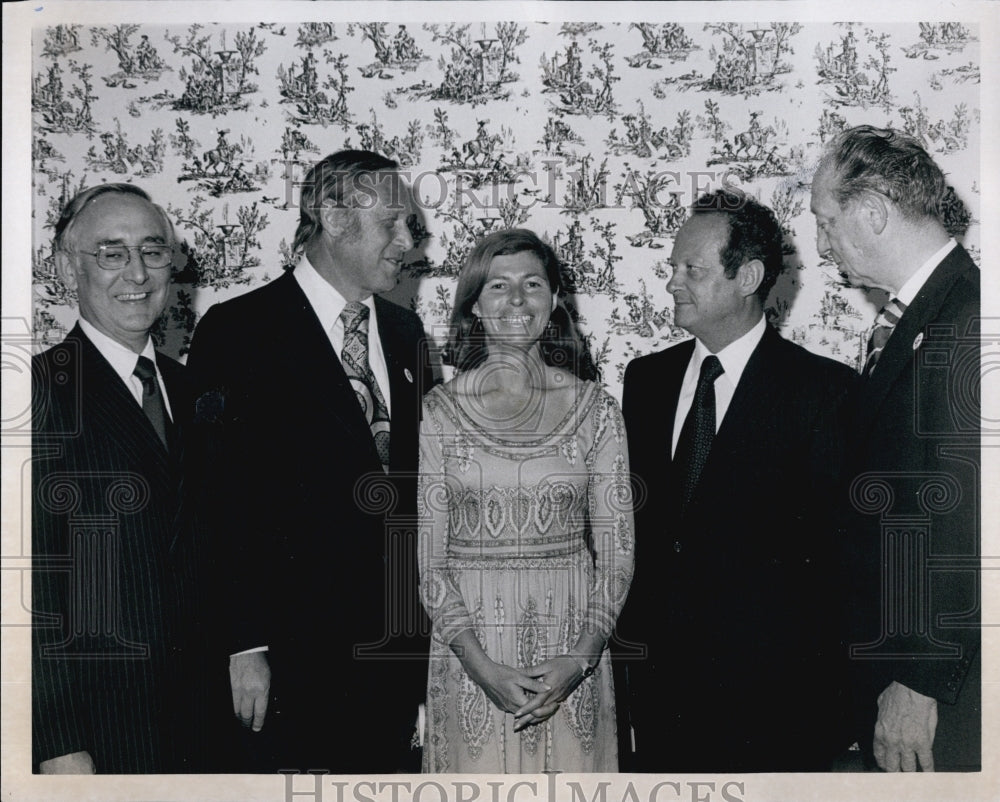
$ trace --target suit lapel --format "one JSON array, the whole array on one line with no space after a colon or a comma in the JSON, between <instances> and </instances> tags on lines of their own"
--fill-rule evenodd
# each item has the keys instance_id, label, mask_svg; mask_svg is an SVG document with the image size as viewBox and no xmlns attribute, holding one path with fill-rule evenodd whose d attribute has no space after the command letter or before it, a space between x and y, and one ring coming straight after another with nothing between
<instances>
[{"instance_id":1,"label":"suit lapel","mask_svg":"<svg viewBox=\"0 0 1000 802\"><path fill-rule=\"evenodd\" d=\"M645 417L649 420L662 420L661 434L650 432L649 436L654 439L654 448L666 456L668 466L667 481L671 498L674 498L678 478L675 473L675 463L672 449L676 416L683 379L695 347L695 341L693 338L663 352L665 363L661 374L666 380L662 396L658 393L659 388L655 386L648 388L649 395L647 401L651 406ZM654 404L662 397L663 402L662 406ZM678 424L683 427L683 420Z\"/></svg>"},{"instance_id":2,"label":"suit lapel","mask_svg":"<svg viewBox=\"0 0 1000 802\"><path fill-rule=\"evenodd\" d=\"M185 530L183 524L186 514L184 479L186 474L185 465L185 452L188 427L194 407L194 400L189 386L178 365L157 352L157 365L163 377L169 399L172 421L172 436L170 440L170 460L176 476L177 496L178 502L175 506L172 530L173 535L169 549L172 553L176 548L179 537Z\"/></svg>"},{"instance_id":3,"label":"suit lapel","mask_svg":"<svg viewBox=\"0 0 1000 802\"><path fill-rule=\"evenodd\" d=\"M395 312L391 303L375 295L378 326L378 334L386 364L389 381L389 389L392 408L398 412L417 408L417 386L416 382L420 367L412 357L417 351L414 343L403 341L398 326L394 324ZM400 414L395 416L395 420L400 420L404 417ZM392 450L392 439L390 439L390 453ZM389 431L392 432L392 420Z\"/></svg>"},{"instance_id":4,"label":"suit lapel","mask_svg":"<svg viewBox=\"0 0 1000 802\"><path fill-rule=\"evenodd\" d=\"M183 452L183 435L193 410L193 400L190 391L178 365L157 351L156 356L157 367L163 379L165 385L170 408L170 415L174 431L174 438L177 442L178 458ZM171 456L173 456L174 443L171 442Z\"/></svg>"},{"instance_id":5,"label":"suit lapel","mask_svg":"<svg viewBox=\"0 0 1000 802\"><path fill-rule=\"evenodd\" d=\"M915 343L929 322L936 318L949 293L962 274L972 263L964 249L959 245L937 266L907 309L892 333L871 375L862 379L856 398L856 433L866 432L877 415L882 403L907 366L911 364L916 355Z\"/></svg>"},{"instance_id":6,"label":"suit lapel","mask_svg":"<svg viewBox=\"0 0 1000 802\"><path fill-rule=\"evenodd\" d=\"M713 442L713 446L704 470L708 471L714 455L724 448L733 437L745 429L747 417L753 415L753 405L761 402L768 392L767 383L764 379L769 358L781 337L768 325L762 338L751 355L736 387L730 405ZM673 425L683 378L694 349L693 338L683 354L677 354L683 357L670 373L671 379L666 397L669 408L665 408L671 437L673 437Z\"/></svg>"},{"instance_id":7,"label":"suit lapel","mask_svg":"<svg viewBox=\"0 0 1000 802\"><path fill-rule=\"evenodd\" d=\"M775 368L776 351L781 347L781 338L771 326L767 324L763 337L752 353L741 375L728 408L714 440L689 509L693 509L707 487L717 492L719 485L718 474L726 469L735 449L741 448L749 432L756 431L755 422L765 418L773 403L772 394L779 383L770 377Z\"/></svg>"},{"instance_id":8,"label":"suit lapel","mask_svg":"<svg viewBox=\"0 0 1000 802\"><path fill-rule=\"evenodd\" d=\"M666 435L665 454L672 455L672 448L677 408L684 376L695 347L695 340L692 338L663 353L669 355L672 361L663 373L667 380L663 397L664 404L660 407ZM658 394L651 389L651 398L659 398ZM649 418L655 420L660 416L654 415ZM672 464L673 457L669 456ZM682 420L679 425L684 425Z\"/></svg>"},{"instance_id":9,"label":"suit lapel","mask_svg":"<svg viewBox=\"0 0 1000 802\"><path fill-rule=\"evenodd\" d=\"M274 282L276 297L274 322L284 334L284 340L278 349L278 357L286 361L291 354L297 355L292 369L296 372L304 372L308 391L340 425L340 429L368 447L377 460L377 454L369 426L341 362L311 305L292 274L288 273Z\"/></svg>"},{"instance_id":10,"label":"suit lapel","mask_svg":"<svg viewBox=\"0 0 1000 802\"><path fill-rule=\"evenodd\" d=\"M771 383L767 381L767 374L775 349L780 343L780 336L771 326L767 324L763 337L751 354L735 389L734 394L715 439L712 451L709 456L709 464L712 459L712 454L723 451L734 437L742 436L748 429L760 406L769 404L768 397L771 391Z\"/></svg>"},{"instance_id":11,"label":"suit lapel","mask_svg":"<svg viewBox=\"0 0 1000 802\"><path fill-rule=\"evenodd\" d=\"M153 469L166 480L170 473L170 464L167 452L151 424L121 378L79 328L75 327L66 338L78 341L81 357L82 404L87 413L93 416L97 429L108 433L110 443L124 453L132 464Z\"/></svg>"}]
</instances>

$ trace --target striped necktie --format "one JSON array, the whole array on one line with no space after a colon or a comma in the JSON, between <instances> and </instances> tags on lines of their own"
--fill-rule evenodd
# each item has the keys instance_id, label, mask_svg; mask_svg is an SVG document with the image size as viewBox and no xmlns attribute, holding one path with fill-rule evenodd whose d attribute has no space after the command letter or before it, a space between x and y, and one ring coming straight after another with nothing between
<instances>
[{"instance_id":1,"label":"striped necktie","mask_svg":"<svg viewBox=\"0 0 1000 802\"><path fill-rule=\"evenodd\" d=\"M370 366L369 359L369 308L361 302L349 302L339 316L344 328L344 342L341 358L342 364L370 427L383 469L388 470L390 454L390 423L387 405Z\"/></svg>"},{"instance_id":2,"label":"striped necktie","mask_svg":"<svg viewBox=\"0 0 1000 802\"><path fill-rule=\"evenodd\" d=\"M153 361L146 356L139 356L133 375L140 379L143 386L142 409L165 447L169 448L168 443L167 423L168 419Z\"/></svg>"},{"instance_id":3,"label":"striped necktie","mask_svg":"<svg viewBox=\"0 0 1000 802\"><path fill-rule=\"evenodd\" d=\"M891 298L887 304L881 309L875 320L874 326L867 347L867 356L864 371L866 376L871 374L892 332L907 309L907 305L896 298Z\"/></svg>"}]
</instances>

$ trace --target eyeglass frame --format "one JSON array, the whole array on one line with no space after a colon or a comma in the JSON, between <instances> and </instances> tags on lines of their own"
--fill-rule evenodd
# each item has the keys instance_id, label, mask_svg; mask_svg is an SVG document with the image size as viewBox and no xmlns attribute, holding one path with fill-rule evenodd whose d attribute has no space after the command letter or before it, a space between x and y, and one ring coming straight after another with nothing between
<instances>
[{"instance_id":1,"label":"eyeglass frame","mask_svg":"<svg viewBox=\"0 0 1000 802\"><path fill-rule=\"evenodd\" d=\"M131 251L151 247L169 249L172 258L165 264L160 266L149 266L140 251L140 260L145 268L149 270L160 270L169 268L172 263L176 246L163 243L146 243L138 245L101 244L96 252L64 249L63 252L72 254L77 253L93 256L99 268L106 271L116 271L126 269L131 263ZM122 266L108 267L102 264L102 253L115 248L124 248L128 254L128 260Z\"/></svg>"}]
</instances>

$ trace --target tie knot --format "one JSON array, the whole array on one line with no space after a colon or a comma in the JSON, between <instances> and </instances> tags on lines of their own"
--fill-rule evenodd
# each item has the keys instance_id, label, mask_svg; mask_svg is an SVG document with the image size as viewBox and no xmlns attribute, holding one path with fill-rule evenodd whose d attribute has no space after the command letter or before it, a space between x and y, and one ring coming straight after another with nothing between
<instances>
[{"instance_id":1,"label":"tie knot","mask_svg":"<svg viewBox=\"0 0 1000 802\"><path fill-rule=\"evenodd\" d=\"M700 371L699 384L714 382L718 377L725 372L718 357L711 355L703 360Z\"/></svg>"},{"instance_id":2,"label":"tie knot","mask_svg":"<svg viewBox=\"0 0 1000 802\"><path fill-rule=\"evenodd\" d=\"M141 380L144 386L147 386L150 382L155 381L156 373L155 366L152 360L145 356L140 356L134 369L133 374Z\"/></svg>"},{"instance_id":3,"label":"tie knot","mask_svg":"<svg viewBox=\"0 0 1000 802\"><path fill-rule=\"evenodd\" d=\"M895 326L907 309L907 305L893 296L879 312L876 323L880 325L886 325Z\"/></svg>"},{"instance_id":4,"label":"tie knot","mask_svg":"<svg viewBox=\"0 0 1000 802\"><path fill-rule=\"evenodd\" d=\"M367 305L361 302L349 302L341 312L340 317L346 331L362 325L367 322L369 315L369 309Z\"/></svg>"}]
</instances>

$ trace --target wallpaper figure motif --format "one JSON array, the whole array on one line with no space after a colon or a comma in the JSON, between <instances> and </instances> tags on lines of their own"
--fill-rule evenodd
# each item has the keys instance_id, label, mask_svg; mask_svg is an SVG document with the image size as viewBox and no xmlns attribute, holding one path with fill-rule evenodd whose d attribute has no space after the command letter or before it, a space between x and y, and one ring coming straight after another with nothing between
<instances>
[{"instance_id":1,"label":"wallpaper figure motif","mask_svg":"<svg viewBox=\"0 0 1000 802\"><path fill-rule=\"evenodd\" d=\"M856 366L881 299L847 287L833 266L815 252L815 225L808 208L809 180L824 144L846 127L862 123L897 126L919 138L938 159L953 185L944 214L949 229L979 259L979 45L976 26L960 22L834 23L529 22L408 24L390 22L149 25L129 19L114 25L63 24L36 28L32 37L34 333L44 345L58 342L75 319L74 296L56 279L51 252L52 228L64 202L82 187L104 181L136 181L169 211L183 240L188 263L173 278L174 301L155 333L167 352L183 357L198 319L211 304L261 285L295 261L289 246L297 223L300 183L313 160L340 148L375 149L401 162L420 201L408 220L416 243L393 299L418 311L438 346L445 341L456 276L476 239L499 227L526 225L548 238L561 256L570 303L610 391L617 394L627 360L688 336L673 321L668 254L695 196L727 184L742 187L773 208L786 235L786 268L767 302L766 315L790 339Z\"/></svg>"}]
</instances>

